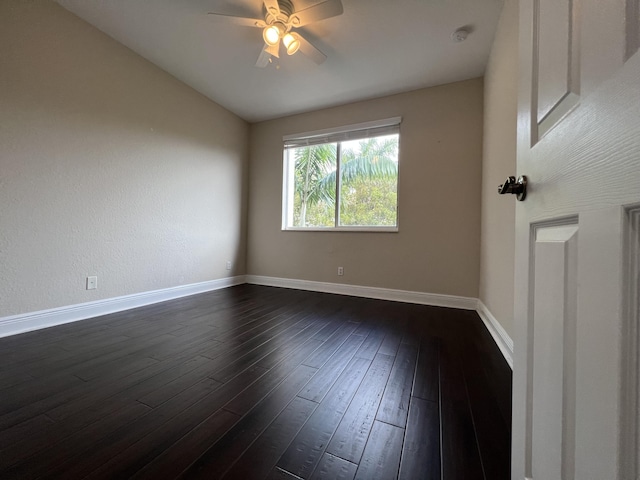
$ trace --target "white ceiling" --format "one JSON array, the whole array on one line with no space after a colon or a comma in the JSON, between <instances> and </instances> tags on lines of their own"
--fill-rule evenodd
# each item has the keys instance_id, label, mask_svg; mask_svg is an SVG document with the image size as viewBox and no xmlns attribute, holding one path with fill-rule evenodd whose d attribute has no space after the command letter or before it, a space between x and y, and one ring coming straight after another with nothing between
<instances>
[{"instance_id":1,"label":"white ceiling","mask_svg":"<svg viewBox=\"0 0 640 480\"><path fill-rule=\"evenodd\" d=\"M482 76L485 68L503 0L343 0L344 14L303 27L299 31L329 58L318 66L300 53L292 56L281 54L280 59L263 69L254 66L263 44L261 29L216 23L207 12L216 11L262 18L262 0L55 0L61 5L193 88L249 122L259 121L380 96ZM464 25L472 32L464 43L453 43L450 37L451 33ZM316 4L320 0L292 0L297 10Z\"/></svg>"}]
</instances>

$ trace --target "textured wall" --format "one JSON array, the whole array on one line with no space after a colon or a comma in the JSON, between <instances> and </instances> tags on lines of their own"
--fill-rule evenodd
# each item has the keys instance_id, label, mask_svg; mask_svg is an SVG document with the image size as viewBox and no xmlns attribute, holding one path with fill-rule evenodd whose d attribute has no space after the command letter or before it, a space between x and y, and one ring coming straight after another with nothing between
<instances>
[{"instance_id":1,"label":"textured wall","mask_svg":"<svg viewBox=\"0 0 640 480\"><path fill-rule=\"evenodd\" d=\"M248 273L276 277L342 283L432 293L478 297L480 215L480 176L481 172L483 79L466 81L255 124L251 128ZM284 135L380 119L402 115L399 174L399 233L309 232L281 231L282 179L283 158L282 139ZM337 266L345 267L345 276L337 277Z\"/></svg>"},{"instance_id":2,"label":"textured wall","mask_svg":"<svg viewBox=\"0 0 640 480\"><path fill-rule=\"evenodd\" d=\"M497 187L507 176L516 174L516 142L518 63L518 9L517 0L506 0L498 27L485 77L485 98L482 191L482 222L481 247L480 299L513 338L515 226L515 199L511 196L498 196Z\"/></svg>"},{"instance_id":3,"label":"textured wall","mask_svg":"<svg viewBox=\"0 0 640 480\"><path fill-rule=\"evenodd\" d=\"M0 317L10 315L197 282L245 273L246 217L246 191L249 127L245 122L184 85L52 2L23 0L0 3ZM85 291L85 276L98 275L98 290ZM232 272L225 269L227 259L235 262Z\"/></svg>"}]
</instances>

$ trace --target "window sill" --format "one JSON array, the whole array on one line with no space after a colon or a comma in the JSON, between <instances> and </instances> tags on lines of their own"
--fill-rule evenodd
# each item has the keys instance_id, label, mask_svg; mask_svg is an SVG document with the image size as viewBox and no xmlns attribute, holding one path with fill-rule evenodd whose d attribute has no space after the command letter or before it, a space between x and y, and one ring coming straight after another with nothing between
<instances>
[{"instance_id":1,"label":"window sill","mask_svg":"<svg viewBox=\"0 0 640 480\"><path fill-rule=\"evenodd\" d=\"M345 226L343 227L286 227L282 228L282 231L295 232L355 232L378 233L397 233L399 230L397 226L393 227L374 227L370 226L356 227L349 227Z\"/></svg>"}]
</instances>

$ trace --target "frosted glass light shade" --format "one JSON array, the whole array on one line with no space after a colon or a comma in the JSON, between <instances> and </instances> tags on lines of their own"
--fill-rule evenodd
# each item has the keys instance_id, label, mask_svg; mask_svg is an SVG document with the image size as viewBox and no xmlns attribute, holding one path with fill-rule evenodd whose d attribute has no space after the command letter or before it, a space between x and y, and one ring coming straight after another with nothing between
<instances>
[{"instance_id":1,"label":"frosted glass light shade","mask_svg":"<svg viewBox=\"0 0 640 480\"><path fill-rule=\"evenodd\" d=\"M287 33L283 38L283 43L286 49L288 55L292 55L297 52L300 46L300 42L299 37L296 33Z\"/></svg>"},{"instance_id":2,"label":"frosted glass light shade","mask_svg":"<svg viewBox=\"0 0 640 480\"><path fill-rule=\"evenodd\" d=\"M267 45L273 46L277 45L280 39L281 31L277 24L272 25L268 26L263 30L263 36L264 40Z\"/></svg>"}]
</instances>

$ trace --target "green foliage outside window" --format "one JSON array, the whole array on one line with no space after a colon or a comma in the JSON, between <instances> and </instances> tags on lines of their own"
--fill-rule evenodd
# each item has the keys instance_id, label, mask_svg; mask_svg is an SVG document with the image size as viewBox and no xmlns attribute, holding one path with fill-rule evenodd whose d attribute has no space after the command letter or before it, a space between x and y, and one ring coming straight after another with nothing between
<instances>
[{"instance_id":1,"label":"green foliage outside window","mask_svg":"<svg viewBox=\"0 0 640 480\"><path fill-rule=\"evenodd\" d=\"M398 134L355 141L341 142L340 149L336 143L295 148L294 155L293 227L372 226L397 226ZM339 222L335 222L336 204L336 189L337 157L340 151L340 205Z\"/></svg>"}]
</instances>

